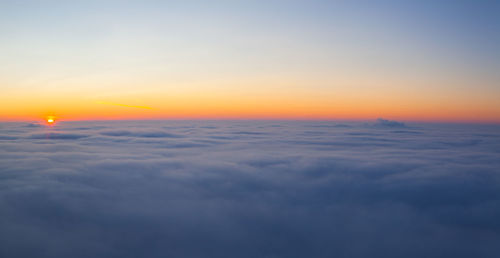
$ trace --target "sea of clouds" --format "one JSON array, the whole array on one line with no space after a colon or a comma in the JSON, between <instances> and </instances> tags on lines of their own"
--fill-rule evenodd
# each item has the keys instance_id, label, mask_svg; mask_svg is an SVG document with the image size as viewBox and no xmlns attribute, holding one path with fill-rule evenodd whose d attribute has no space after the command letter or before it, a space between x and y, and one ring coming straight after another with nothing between
<instances>
[{"instance_id":1,"label":"sea of clouds","mask_svg":"<svg viewBox=\"0 0 500 258\"><path fill-rule=\"evenodd\" d=\"M500 125L408 124L380 119L372 122L295 121L146 121L62 122L53 127L31 123L0 123L0 257L316 257L500 257Z\"/></svg>"}]
</instances>

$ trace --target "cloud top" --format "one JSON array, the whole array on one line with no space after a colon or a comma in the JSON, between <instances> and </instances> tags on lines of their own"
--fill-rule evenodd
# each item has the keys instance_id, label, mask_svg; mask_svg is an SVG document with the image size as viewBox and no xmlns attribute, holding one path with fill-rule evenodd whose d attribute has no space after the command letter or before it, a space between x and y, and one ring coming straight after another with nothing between
<instances>
[{"instance_id":1,"label":"cloud top","mask_svg":"<svg viewBox=\"0 0 500 258\"><path fill-rule=\"evenodd\" d=\"M470 125L405 124L382 119L370 124L353 122L223 121L62 122L53 127L40 127L17 123L0 124L0 257L493 257L500 256L500 187L500 131L498 126Z\"/></svg>"}]
</instances>

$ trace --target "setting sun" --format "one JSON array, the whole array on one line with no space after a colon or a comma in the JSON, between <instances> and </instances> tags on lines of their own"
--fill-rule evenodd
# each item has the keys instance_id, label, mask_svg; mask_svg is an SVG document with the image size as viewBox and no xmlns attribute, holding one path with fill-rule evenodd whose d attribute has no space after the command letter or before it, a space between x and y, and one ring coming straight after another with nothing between
<instances>
[{"instance_id":1,"label":"setting sun","mask_svg":"<svg viewBox=\"0 0 500 258\"><path fill-rule=\"evenodd\" d=\"M49 117L48 118L47 116L46 121L48 125L53 125L55 122L55 118L51 116Z\"/></svg>"}]
</instances>

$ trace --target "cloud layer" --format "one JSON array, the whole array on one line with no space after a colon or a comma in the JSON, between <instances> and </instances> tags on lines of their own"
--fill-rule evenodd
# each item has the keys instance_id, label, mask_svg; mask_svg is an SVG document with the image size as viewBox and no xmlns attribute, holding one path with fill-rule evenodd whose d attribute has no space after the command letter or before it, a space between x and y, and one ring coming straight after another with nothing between
<instances>
[{"instance_id":1,"label":"cloud layer","mask_svg":"<svg viewBox=\"0 0 500 258\"><path fill-rule=\"evenodd\" d=\"M0 123L0 257L499 257L500 250L500 131L498 126L472 125L408 124L378 119L375 123L252 121L179 121L83 122L61 123L52 128L20 123Z\"/></svg>"}]
</instances>

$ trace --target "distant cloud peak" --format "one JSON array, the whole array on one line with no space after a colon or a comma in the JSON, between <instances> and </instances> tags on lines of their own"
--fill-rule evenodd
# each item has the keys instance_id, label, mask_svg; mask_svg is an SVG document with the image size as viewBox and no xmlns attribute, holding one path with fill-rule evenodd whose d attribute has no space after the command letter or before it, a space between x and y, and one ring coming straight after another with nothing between
<instances>
[{"instance_id":1,"label":"distant cloud peak","mask_svg":"<svg viewBox=\"0 0 500 258\"><path fill-rule=\"evenodd\" d=\"M406 125L404 123L392 120L388 120L383 118L378 118L376 121L375 126L380 127L392 127L390 128L398 127L396 128L406 127Z\"/></svg>"}]
</instances>

